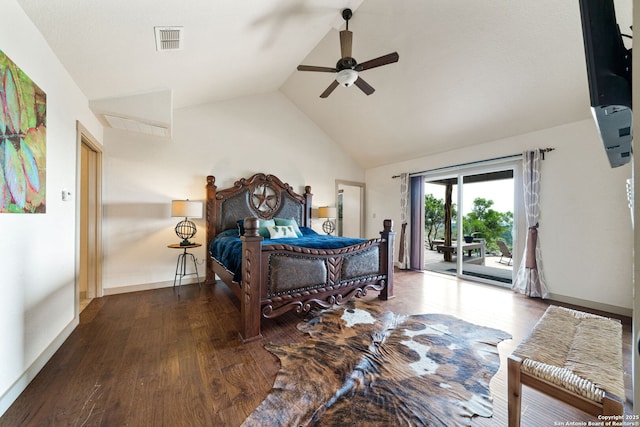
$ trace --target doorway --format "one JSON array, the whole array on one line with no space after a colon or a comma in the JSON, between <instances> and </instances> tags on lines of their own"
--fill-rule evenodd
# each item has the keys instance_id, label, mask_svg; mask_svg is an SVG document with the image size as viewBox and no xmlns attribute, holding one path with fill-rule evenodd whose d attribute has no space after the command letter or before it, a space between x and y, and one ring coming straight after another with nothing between
<instances>
[{"instance_id":1,"label":"doorway","mask_svg":"<svg viewBox=\"0 0 640 427\"><path fill-rule=\"evenodd\" d=\"M514 179L515 165L500 165L489 168L458 171L454 174L425 177L424 192L424 269L506 287L510 287L512 283L514 261L512 257L517 228L515 210L515 184Z\"/></svg>"},{"instance_id":2,"label":"doorway","mask_svg":"<svg viewBox=\"0 0 640 427\"><path fill-rule=\"evenodd\" d=\"M336 227L338 236L355 237L363 237L364 233L364 206L365 184L360 182L336 180L336 192L337 222Z\"/></svg>"},{"instance_id":3,"label":"doorway","mask_svg":"<svg viewBox=\"0 0 640 427\"><path fill-rule=\"evenodd\" d=\"M76 192L77 196L77 249L76 253L77 265L76 294L76 314L81 313L94 298L102 296L102 232L101 228L102 220L102 151L101 146L83 126L78 121L77 126L78 143L78 179Z\"/></svg>"}]
</instances>

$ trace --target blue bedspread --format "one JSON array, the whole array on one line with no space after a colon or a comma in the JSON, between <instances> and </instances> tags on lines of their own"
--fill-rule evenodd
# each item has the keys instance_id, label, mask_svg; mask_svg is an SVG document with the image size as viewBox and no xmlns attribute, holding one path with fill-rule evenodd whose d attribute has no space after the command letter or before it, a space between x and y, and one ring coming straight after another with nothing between
<instances>
[{"instance_id":1,"label":"blue bedspread","mask_svg":"<svg viewBox=\"0 0 640 427\"><path fill-rule=\"evenodd\" d=\"M214 238L210 244L209 249L211 256L226 268L226 269L234 274L234 281L241 282L241 263L242 243L237 229L230 229L224 231ZM283 244L308 248L319 249L335 249L349 246L364 242L367 239L341 237L322 235L307 227L299 227L303 237L295 238L264 239L262 245L277 244Z\"/></svg>"}]
</instances>

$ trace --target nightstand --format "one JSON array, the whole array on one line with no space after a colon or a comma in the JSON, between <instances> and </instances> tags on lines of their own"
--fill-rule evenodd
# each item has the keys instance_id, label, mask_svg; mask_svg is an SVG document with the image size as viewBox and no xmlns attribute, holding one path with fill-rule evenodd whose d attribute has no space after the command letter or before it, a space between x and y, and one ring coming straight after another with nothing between
<instances>
[{"instance_id":1,"label":"nightstand","mask_svg":"<svg viewBox=\"0 0 640 427\"><path fill-rule=\"evenodd\" d=\"M191 253L187 252L188 249L197 248L202 246L201 244L195 243L188 245L172 244L168 245L168 248L179 249L183 249L183 253L179 254L177 261L173 287L175 288L176 282L177 279L179 286L178 291L178 295L180 295L181 281L184 276L192 275L196 275L198 282L199 287L201 287L201 282L200 282L197 268L197 264L195 256ZM194 264L195 272L191 273L186 273L186 258L190 256Z\"/></svg>"}]
</instances>

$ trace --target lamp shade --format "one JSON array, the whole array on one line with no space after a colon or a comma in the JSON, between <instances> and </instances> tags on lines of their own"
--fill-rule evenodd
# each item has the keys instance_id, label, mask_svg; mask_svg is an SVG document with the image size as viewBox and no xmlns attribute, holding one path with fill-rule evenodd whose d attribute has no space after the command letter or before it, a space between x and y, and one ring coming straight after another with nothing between
<instances>
[{"instance_id":1,"label":"lamp shade","mask_svg":"<svg viewBox=\"0 0 640 427\"><path fill-rule=\"evenodd\" d=\"M318 217L321 218L336 218L337 215L337 211L335 207L332 207L327 206L323 207L319 207L318 210Z\"/></svg>"},{"instance_id":2,"label":"lamp shade","mask_svg":"<svg viewBox=\"0 0 640 427\"><path fill-rule=\"evenodd\" d=\"M201 201L179 200L172 200L171 205L171 216L174 217L197 218L202 218L203 204Z\"/></svg>"}]
</instances>

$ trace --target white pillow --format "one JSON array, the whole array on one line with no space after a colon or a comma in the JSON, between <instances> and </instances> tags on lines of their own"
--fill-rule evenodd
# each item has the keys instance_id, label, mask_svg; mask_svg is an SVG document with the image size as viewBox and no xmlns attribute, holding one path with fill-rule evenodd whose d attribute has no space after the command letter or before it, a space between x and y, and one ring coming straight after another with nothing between
<instances>
[{"instance_id":1,"label":"white pillow","mask_svg":"<svg viewBox=\"0 0 640 427\"><path fill-rule=\"evenodd\" d=\"M286 238L299 238L295 231L294 227L290 225L276 225L274 226L267 226L271 239Z\"/></svg>"},{"instance_id":2,"label":"white pillow","mask_svg":"<svg viewBox=\"0 0 640 427\"><path fill-rule=\"evenodd\" d=\"M276 217L275 219L274 217L275 223L275 225L281 226L289 226L289 225L293 227L295 232L298 237L302 237L303 235L301 231L299 229L297 222L293 217L289 219L285 219Z\"/></svg>"}]
</instances>

